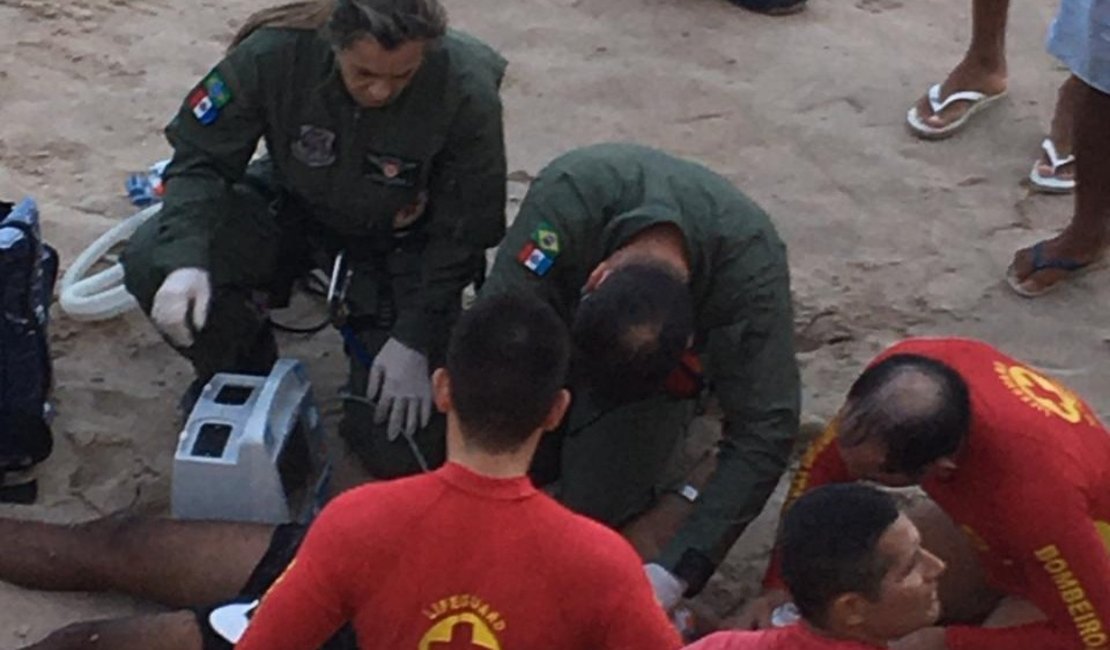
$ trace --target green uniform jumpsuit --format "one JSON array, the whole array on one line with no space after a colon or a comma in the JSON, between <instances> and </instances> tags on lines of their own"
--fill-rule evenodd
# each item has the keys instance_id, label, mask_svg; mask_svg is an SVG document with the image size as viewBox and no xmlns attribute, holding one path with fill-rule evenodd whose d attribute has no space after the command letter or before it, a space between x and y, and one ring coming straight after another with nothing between
<instances>
[{"instance_id":1,"label":"green uniform jumpsuit","mask_svg":"<svg viewBox=\"0 0 1110 650\"><path fill-rule=\"evenodd\" d=\"M194 89L165 131L175 153L166 173L163 210L136 233L124 254L125 284L148 314L163 279L177 268L196 267L208 270L214 292L207 323L183 354L192 361L201 382L218 372L267 373L277 352L264 310L285 303L292 281L315 264L330 270L330 259L343 250L354 271L348 294L352 320L371 357L390 336L428 356L433 368L441 360L451 323L461 308L461 291L484 269L484 249L495 246L504 234L505 162L499 86L507 63L496 52L472 37L452 31L429 48L421 67L396 101L383 108L361 108L350 97L339 74L332 48L316 31L263 27L237 46ZM386 444L384 430L371 433L372 407L349 402L340 431L374 474L388 477L418 469L404 440ZM418 434L434 462L442 460L442 427L429 427ZM364 395L368 369L352 358L350 390ZM262 138L266 154L248 165Z\"/></svg>"},{"instance_id":2,"label":"green uniform jumpsuit","mask_svg":"<svg viewBox=\"0 0 1110 650\"><path fill-rule=\"evenodd\" d=\"M672 223L684 233L692 270L690 286L695 308L695 348L725 415L718 467L696 503L695 511L657 561L689 584L689 594L698 593L747 524L760 512L784 469L798 427L800 386L793 345L792 309L786 251L767 215L726 180L703 167L645 147L609 143L575 150L553 161L535 179L503 244L480 296L503 292L526 292L543 298L570 323L590 271L637 233L654 224ZM572 386L575 398L563 430L556 433L559 470L558 498L569 507L616 527L649 508L661 489L660 476L694 414L693 400L664 396L606 411L591 406L588 391ZM536 465L552 462L540 455Z\"/></svg>"}]
</instances>

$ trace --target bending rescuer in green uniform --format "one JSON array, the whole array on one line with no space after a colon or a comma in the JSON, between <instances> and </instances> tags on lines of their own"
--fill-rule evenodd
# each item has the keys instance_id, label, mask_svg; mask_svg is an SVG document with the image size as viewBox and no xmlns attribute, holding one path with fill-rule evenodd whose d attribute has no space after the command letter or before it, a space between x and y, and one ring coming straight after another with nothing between
<instances>
[{"instance_id":1,"label":"bending rescuer in green uniform","mask_svg":"<svg viewBox=\"0 0 1110 650\"><path fill-rule=\"evenodd\" d=\"M502 293L535 295L549 303L571 325L577 356L571 382L574 401L561 429L543 440L532 471L538 483L558 482L553 493L567 506L616 528L629 525L645 535L629 534L649 563L645 566L661 603L668 609L701 589L744 528L763 507L783 471L798 428L800 389L793 344L793 319L786 250L767 215L724 178L699 165L656 150L629 144L605 144L574 150L551 162L531 185L478 299ZM695 486L663 484L664 468L694 414L694 402L704 380L716 395L725 417L716 468L699 493Z\"/></svg>"},{"instance_id":2,"label":"bending rescuer in green uniform","mask_svg":"<svg viewBox=\"0 0 1110 650\"><path fill-rule=\"evenodd\" d=\"M292 281L316 265L329 269L339 254L350 269L345 344L350 360L350 390L374 403L347 402L341 432L373 474L389 476L418 470L416 459L398 435L417 436L434 466L443 460L443 430L433 432L430 372L440 361L465 288L484 269L484 249L495 246L504 234L505 163L499 86L507 63L495 51L474 38L446 29L446 14L438 0L311 0L256 13L237 35L227 55L191 92L165 132L175 151L166 175L163 210L136 233L124 255L125 284L170 343L193 363L197 376L184 401L188 408L215 372L268 373L277 353L266 310L286 303ZM267 154L249 163L261 138Z\"/></svg>"}]
</instances>

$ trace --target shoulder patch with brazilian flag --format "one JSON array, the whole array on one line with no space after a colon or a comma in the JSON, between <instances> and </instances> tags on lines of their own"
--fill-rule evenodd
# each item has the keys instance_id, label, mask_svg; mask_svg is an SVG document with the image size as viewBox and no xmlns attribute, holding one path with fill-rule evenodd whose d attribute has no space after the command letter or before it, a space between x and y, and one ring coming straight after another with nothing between
<instances>
[{"instance_id":1,"label":"shoulder patch with brazilian flag","mask_svg":"<svg viewBox=\"0 0 1110 650\"><path fill-rule=\"evenodd\" d=\"M550 224L542 221L532 233L532 239L540 249L556 257L560 252L560 244L558 234Z\"/></svg>"},{"instance_id":2,"label":"shoulder patch with brazilian flag","mask_svg":"<svg viewBox=\"0 0 1110 650\"><path fill-rule=\"evenodd\" d=\"M548 222L541 222L531 234L531 239L527 241L517 255L518 261L536 275L542 277L549 272L560 252L560 243L558 234Z\"/></svg>"},{"instance_id":3,"label":"shoulder patch with brazilian flag","mask_svg":"<svg viewBox=\"0 0 1110 650\"><path fill-rule=\"evenodd\" d=\"M217 70L212 70L190 94L187 99L187 104L197 121L206 126L210 125L216 121L222 108L231 102L232 94L222 76Z\"/></svg>"}]
</instances>

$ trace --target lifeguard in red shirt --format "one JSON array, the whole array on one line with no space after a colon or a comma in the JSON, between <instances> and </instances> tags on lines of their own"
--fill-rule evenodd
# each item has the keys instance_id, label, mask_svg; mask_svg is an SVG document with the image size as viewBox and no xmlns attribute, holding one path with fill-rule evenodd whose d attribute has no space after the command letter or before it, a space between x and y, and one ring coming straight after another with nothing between
<instances>
[{"instance_id":1,"label":"lifeguard in red shirt","mask_svg":"<svg viewBox=\"0 0 1110 650\"><path fill-rule=\"evenodd\" d=\"M1110 436L1086 403L1061 383L980 341L947 338L905 340L880 355L853 385L843 408L825 434L812 445L792 483L791 499L820 484L865 479L891 486L918 484L965 534L965 538L995 596L1027 601L1026 614L1008 618L996 612L994 627L964 624L923 629L894 646L914 649L985 650L1023 648L1072 650L1110 648ZM770 609L787 599L774 561L767 577L768 592L748 607L742 625L766 624ZM946 608L946 619L957 613Z\"/></svg>"},{"instance_id":2,"label":"lifeguard in red shirt","mask_svg":"<svg viewBox=\"0 0 1110 650\"><path fill-rule=\"evenodd\" d=\"M892 496L870 486L847 484L821 487L801 497L785 516L779 537L783 574L803 619L799 622L771 630L718 632L691 646L686 650L873 650L887 647L888 642L935 623L939 615L938 578L944 569L943 562L922 547L920 533L908 517L900 513Z\"/></svg>"},{"instance_id":3,"label":"lifeguard in red shirt","mask_svg":"<svg viewBox=\"0 0 1110 650\"><path fill-rule=\"evenodd\" d=\"M463 315L451 336L445 368L432 374L436 405L447 414L447 464L433 473L355 488L331 502L312 525L292 564L266 593L237 648L244 650L316 650L346 622L352 623L360 649L503 650L549 648L563 650L676 650L682 643L655 598L635 550L613 530L573 513L533 487L526 474L540 436L558 425L570 400L564 384L569 358L569 336L552 307L528 297L506 296L483 300Z\"/></svg>"}]
</instances>

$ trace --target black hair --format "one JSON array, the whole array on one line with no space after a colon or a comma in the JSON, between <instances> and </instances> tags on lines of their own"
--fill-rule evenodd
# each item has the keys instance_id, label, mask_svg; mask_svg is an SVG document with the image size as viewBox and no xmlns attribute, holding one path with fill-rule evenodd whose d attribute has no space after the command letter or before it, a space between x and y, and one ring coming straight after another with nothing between
<instances>
[{"instance_id":1,"label":"black hair","mask_svg":"<svg viewBox=\"0 0 1110 650\"><path fill-rule=\"evenodd\" d=\"M446 33L447 15L439 0L338 0L325 30L333 46L343 50L360 38L371 37L387 50L392 50L407 42L438 39Z\"/></svg>"},{"instance_id":2,"label":"black hair","mask_svg":"<svg viewBox=\"0 0 1110 650\"><path fill-rule=\"evenodd\" d=\"M439 0L298 0L263 9L249 16L232 40L229 49L233 48L262 27L321 30L331 45L338 49L345 49L360 38L371 37L387 50L392 50L407 42L419 40L436 40L446 33L448 21L446 12Z\"/></svg>"},{"instance_id":3,"label":"black hair","mask_svg":"<svg viewBox=\"0 0 1110 650\"><path fill-rule=\"evenodd\" d=\"M889 569L891 560L877 550L878 541L900 515L895 500L890 494L864 484L837 484L820 487L801 496L785 514L780 532L779 543L783 578L799 611L806 620L819 627L826 625L827 609L836 597L846 593L859 593L872 600L878 598L883 577Z\"/></svg>"},{"instance_id":4,"label":"black hair","mask_svg":"<svg viewBox=\"0 0 1110 650\"><path fill-rule=\"evenodd\" d=\"M886 448L886 464L884 471L904 474L917 479L927 466L940 458L955 453L967 437L971 420L970 396L966 382L953 368L933 359L913 354L895 354L867 369L855 382L849 391L846 409L840 421L840 444L851 447L877 436Z\"/></svg>"},{"instance_id":5,"label":"black hair","mask_svg":"<svg viewBox=\"0 0 1110 650\"><path fill-rule=\"evenodd\" d=\"M563 322L549 305L534 298L517 295L499 295L481 300L462 315L452 331L446 357L446 370L450 378L453 404L466 442L490 453L503 453L517 450L544 421L566 381L570 352L569 336Z\"/></svg>"},{"instance_id":6,"label":"black hair","mask_svg":"<svg viewBox=\"0 0 1110 650\"><path fill-rule=\"evenodd\" d=\"M635 262L615 268L595 291L583 298L574 317L572 332L575 348L575 367L593 393L603 400L617 404L646 399L660 390L667 377L677 366L693 332L694 324L692 300L689 290L683 280L666 265L648 262Z\"/></svg>"}]
</instances>

